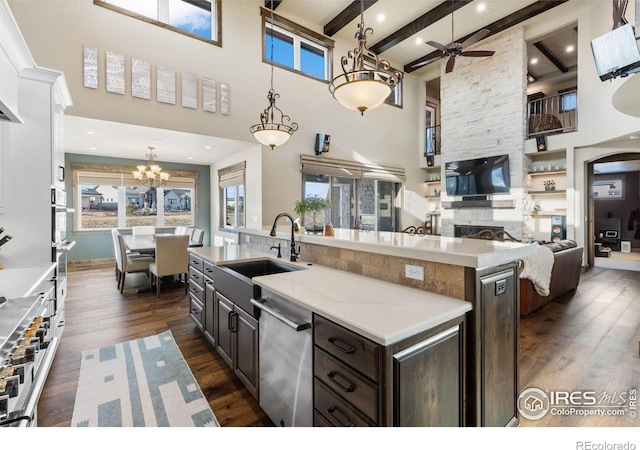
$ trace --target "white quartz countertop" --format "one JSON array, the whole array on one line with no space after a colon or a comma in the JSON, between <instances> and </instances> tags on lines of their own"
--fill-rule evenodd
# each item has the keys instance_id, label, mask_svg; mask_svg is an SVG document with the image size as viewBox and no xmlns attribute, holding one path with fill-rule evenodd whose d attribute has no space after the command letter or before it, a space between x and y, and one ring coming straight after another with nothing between
<instances>
[{"instance_id":1,"label":"white quartz countertop","mask_svg":"<svg viewBox=\"0 0 640 450\"><path fill-rule=\"evenodd\" d=\"M4 296L8 299L25 297L31 294L31 293L56 266L56 262L46 265L21 266L15 267L6 267L0 271L0 296Z\"/></svg>"},{"instance_id":2,"label":"white quartz countertop","mask_svg":"<svg viewBox=\"0 0 640 450\"><path fill-rule=\"evenodd\" d=\"M335 229L333 237L305 234L296 234L294 239L298 242L370 252L474 268L490 267L519 260L536 252L535 247L531 245L506 241L492 241L477 239L446 237L427 235L410 235L406 233L390 232L369 232L347 229ZM239 228L238 232L260 236L269 236L270 228L259 229ZM277 239L290 239L290 225L277 227Z\"/></svg>"},{"instance_id":3,"label":"white quartz countertop","mask_svg":"<svg viewBox=\"0 0 640 450\"><path fill-rule=\"evenodd\" d=\"M471 303L456 299L315 264L311 265L303 261L290 263L285 257L278 259L267 253L235 246L192 248L190 252L218 264L234 261L267 258L302 268L302 270L252 278L253 283L304 307L311 311L348 328L381 345L389 345L463 315L471 309Z\"/></svg>"}]
</instances>

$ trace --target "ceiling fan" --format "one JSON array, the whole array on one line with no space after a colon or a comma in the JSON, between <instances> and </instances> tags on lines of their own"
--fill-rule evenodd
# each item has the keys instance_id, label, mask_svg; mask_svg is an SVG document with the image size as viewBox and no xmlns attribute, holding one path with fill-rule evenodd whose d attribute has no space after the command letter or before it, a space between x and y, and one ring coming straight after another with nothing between
<instances>
[{"instance_id":1,"label":"ceiling fan","mask_svg":"<svg viewBox=\"0 0 640 450\"><path fill-rule=\"evenodd\" d=\"M473 57L485 57L492 56L496 51L477 50L475 51L465 51L464 49L472 45L486 37L491 31L487 29L483 29L477 32L461 43L454 41L454 28L453 7L452 9L452 44L444 45L434 41L428 41L425 43L442 51L444 56L449 58L447 62L445 72L449 73L453 70L455 63L455 58L458 56ZM412 66L417 67L430 63L433 60L427 60Z\"/></svg>"}]
</instances>

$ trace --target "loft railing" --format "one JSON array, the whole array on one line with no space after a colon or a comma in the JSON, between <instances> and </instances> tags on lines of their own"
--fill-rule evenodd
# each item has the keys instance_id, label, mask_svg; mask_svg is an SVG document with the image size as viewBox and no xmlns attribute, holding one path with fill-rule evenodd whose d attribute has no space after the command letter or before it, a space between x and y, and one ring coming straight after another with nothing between
<instances>
[{"instance_id":1,"label":"loft railing","mask_svg":"<svg viewBox=\"0 0 640 450\"><path fill-rule=\"evenodd\" d=\"M432 157L441 153L441 134L440 125L436 126L428 127L425 130L425 150L424 155L429 161L429 157L433 158Z\"/></svg>"},{"instance_id":2,"label":"loft railing","mask_svg":"<svg viewBox=\"0 0 640 450\"><path fill-rule=\"evenodd\" d=\"M573 89L559 94L529 101L527 110L528 128L528 138L544 135L554 134L573 131L577 131L577 90Z\"/></svg>"}]
</instances>

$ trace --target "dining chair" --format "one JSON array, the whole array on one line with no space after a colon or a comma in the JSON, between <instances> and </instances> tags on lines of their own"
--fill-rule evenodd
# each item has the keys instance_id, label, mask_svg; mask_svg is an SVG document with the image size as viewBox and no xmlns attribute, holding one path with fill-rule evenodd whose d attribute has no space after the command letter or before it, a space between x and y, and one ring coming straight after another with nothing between
<instances>
[{"instance_id":1,"label":"dining chair","mask_svg":"<svg viewBox=\"0 0 640 450\"><path fill-rule=\"evenodd\" d=\"M123 264L122 262L122 258L120 254L119 242L118 237L120 233L116 228L110 230L111 231L114 248L114 258L116 262L115 269L115 276L119 286L119 284ZM143 256L138 252L133 252L129 250L126 250L126 255L132 258L135 258Z\"/></svg>"},{"instance_id":2,"label":"dining chair","mask_svg":"<svg viewBox=\"0 0 640 450\"><path fill-rule=\"evenodd\" d=\"M122 235L118 233L117 237L118 239L118 253L117 262L120 266L120 278L118 287L121 293L123 293L125 282L127 272L128 273L144 271L149 272L149 265L154 262L154 257L142 255L128 255L127 252L125 243Z\"/></svg>"},{"instance_id":3,"label":"dining chair","mask_svg":"<svg viewBox=\"0 0 640 450\"><path fill-rule=\"evenodd\" d=\"M186 235L187 233L187 227L183 226L176 226L174 232L175 235Z\"/></svg>"},{"instance_id":4,"label":"dining chair","mask_svg":"<svg viewBox=\"0 0 640 450\"><path fill-rule=\"evenodd\" d=\"M132 229L132 233L134 236L139 235L151 235L155 234L155 227L153 226L133 226Z\"/></svg>"},{"instance_id":5,"label":"dining chair","mask_svg":"<svg viewBox=\"0 0 640 450\"><path fill-rule=\"evenodd\" d=\"M203 246L204 234L204 230L196 228L193 232L190 239L189 243L189 247L201 247Z\"/></svg>"},{"instance_id":6,"label":"dining chair","mask_svg":"<svg viewBox=\"0 0 640 450\"><path fill-rule=\"evenodd\" d=\"M168 235L166 236L157 236L156 243L155 262L149 263L150 281L150 287L152 287L155 278L157 299L159 298L161 287L161 278L165 276L176 275L185 275L185 279L188 272L188 263L189 257L188 252L189 236L185 235ZM185 281L185 295L187 292L188 283Z\"/></svg>"}]
</instances>

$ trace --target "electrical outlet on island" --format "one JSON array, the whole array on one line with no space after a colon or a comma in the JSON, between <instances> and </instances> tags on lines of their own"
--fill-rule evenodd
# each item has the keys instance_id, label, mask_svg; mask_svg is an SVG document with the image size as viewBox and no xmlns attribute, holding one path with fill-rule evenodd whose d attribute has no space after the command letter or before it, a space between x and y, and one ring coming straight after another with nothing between
<instances>
[{"instance_id":1,"label":"electrical outlet on island","mask_svg":"<svg viewBox=\"0 0 640 450\"><path fill-rule=\"evenodd\" d=\"M424 279L424 268L420 266L418 266L406 264L405 267L405 277L413 279L423 281Z\"/></svg>"}]
</instances>

